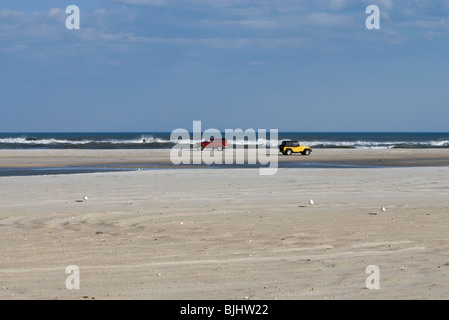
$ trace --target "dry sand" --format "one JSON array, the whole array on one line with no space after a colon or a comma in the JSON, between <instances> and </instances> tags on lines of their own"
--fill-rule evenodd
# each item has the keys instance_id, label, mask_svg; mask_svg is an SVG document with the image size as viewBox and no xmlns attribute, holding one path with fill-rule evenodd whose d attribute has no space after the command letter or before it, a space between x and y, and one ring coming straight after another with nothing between
<instances>
[{"instance_id":1,"label":"dry sand","mask_svg":"<svg viewBox=\"0 0 449 320\"><path fill-rule=\"evenodd\" d=\"M406 299L448 299L449 292L449 170L447 150L420 152L384 150L344 151L315 150L307 161L354 160L384 161L390 159L422 166L387 168L315 168L281 169L273 176L260 176L258 169L170 169L124 172L0 178L0 299L245 299ZM0 166L73 165L100 163L161 163L168 160L166 151L11 151L1 150ZM66 286L66 268L74 264L80 269L80 289L68 290ZM365 271L369 265L378 265L380 272L380 289L367 289L365 282L369 275ZM303 157L295 157L296 161L305 161ZM81 201L85 193L90 200ZM309 198L316 204L309 205Z\"/></svg>"}]
</instances>

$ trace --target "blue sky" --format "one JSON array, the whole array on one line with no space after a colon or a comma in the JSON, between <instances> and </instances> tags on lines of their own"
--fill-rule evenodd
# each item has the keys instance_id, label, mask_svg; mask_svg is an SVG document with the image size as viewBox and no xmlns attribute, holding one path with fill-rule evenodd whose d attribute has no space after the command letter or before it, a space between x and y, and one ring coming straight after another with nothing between
<instances>
[{"instance_id":1,"label":"blue sky","mask_svg":"<svg viewBox=\"0 0 449 320\"><path fill-rule=\"evenodd\" d=\"M170 131L176 128L191 129L193 120L201 120L203 128L232 129L239 128L276 129L284 131L449 131L449 0L407 0L401 1L381 0L276 0L184 0L77 0L2 0L0 7L0 132L99 131ZM67 30L65 8L73 3L81 9L81 25L79 30ZM380 30L369 30L365 28L366 7L373 4L380 7Z\"/></svg>"}]
</instances>

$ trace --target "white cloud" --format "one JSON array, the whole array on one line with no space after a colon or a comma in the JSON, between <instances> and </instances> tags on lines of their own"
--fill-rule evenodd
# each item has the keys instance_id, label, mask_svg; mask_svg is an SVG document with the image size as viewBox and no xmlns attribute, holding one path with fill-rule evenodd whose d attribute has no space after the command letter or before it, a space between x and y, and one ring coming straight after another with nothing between
<instances>
[{"instance_id":1,"label":"white cloud","mask_svg":"<svg viewBox=\"0 0 449 320\"><path fill-rule=\"evenodd\" d=\"M169 2L169 0L107 0L108 2L121 3L131 5L151 5L160 6L167 5Z\"/></svg>"},{"instance_id":2,"label":"white cloud","mask_svg":"<svg viewBox=\"0 0 449 320\"><path fill-rule=\"evenodd\" d=\"M392 0L378 0L381 7L382 6L383 8L390 9L392 8L394 4Z\"/></svg>"},{"instance_id":3,"label":"white cloud","mask_svg":"<svg viewBox=\"0 0 449 320\"><path fill-rule=\"evenodd\" d=\"M391 10L394 4L392 0L364 0L367 6L370 5L377 5L381 11L382 13L382 10ZM401 5L403 6L407 4L403 3Z\"/></svg>"},{"instance_id":4,"label":"white cloud","mask_svg":"<svg viewBox=\"0 0 449 320\"><path fill-rule=\"evenodd\" d=\"M0 11L0 18L5 19L22 19L27 17L28 15L25 13L18 11L11 10L7 9L3 9L1 10Z\"/></svg>"},{"instance_id":5,"label":"white cloud","mask_svg":"<svg viewBox=\"0 0 449 320\"><path fill-rule=\"evenodd\" d=\"M347 5L347 1L345 0L329 0L329 6L333 9L337 10L342 8L346 6Z\"/></svg>"},{"instance_id":6,"label":"white cloud","mask_svg":"<svg viewBox=\"0 0 449 320\"><path fill-rule=\"evenodd\" d=\"M420 20L416 21L416 25L421 28L428 29L437 29L435 30L442 29L449 29L449 19L445 18L442 18L438 20Z\"/></svg>"},{"instance_id":7,"label":"white cloud","mask_svg":"<svg viewBox=\"0 0 449 320\"><path fill-rule=\"evenodd\" d=\"M98 8L100 9L96 9L94 12L95 15L102 16L106 16L108 14L107 10L103 8Z\"/></svg>"},{"instance_id":8,"label":"white cloud","mask_svg":"<svg viewBox=\"0 0 449 320\"><path fill-rule=\"evenodd\" d=\"M64 16L65 12L62 8L50 8L48 12L47 13L47 17L59 17Z\"/></svg>"},{"instance_id":9,"label":"white cloud","mask_svg":"<svg viewBox=\"0 0 449 320\"><path fill-rule=\"evenodd\" d=\"M348 15L332 14L330 14L326 12L315 12L309 14L305 22L309 24L321 26L332 26L347 25L351 23L352 22L352 18Z\"/></svg>"},{"instance_id":10,"label":"white cloud","mask_svg":"<svg viewBox=\"0 0 449 320\"><path fill-rule=\"evenodd\" d=\"M64 8L53 7L41 12L24 12L7 9L0 9L0 40L9 42L3 46L10 48L10 52L33 49L43 43L47 46L69 45L71 41L82 47L113 46L119 50L133 49L135 44L152 45L195 46L221 49L238 50L245 48L308 48L314 45L315 30L320 33L320 38L330 37L337 43L339 39L344 39L346 44L350 38L354 41L363 30L365 16L364 10L357 12L342 8L348 5L350 0L316 0L316 3L294 0L265 1L245 0L220 0L216 1L196 0L185 0L183 8L188 14L194 11L196 19L191 19L192 15L179 13L179 9L171 12L169 7L163 10L172 20L157 19L139 14L142 7L98 8L83 11L81 22L81 29L73 32L67 30L63 21L66 17ZM447 33L441 32L449 29L449 19L441 16L441 12L435 12L435 16L424 15L417 5L411 6L414 0L406 1L408 10L393 7L392 0L364 0L367 4L375 3L381 6L381 12L383 39L386 43L392 39L405 39L414 33L413 37L429 35L444 37ZM174 0L114 0L125 4L170 5L175 3ZM334 29L353 25L353 28L345 28L344 32L335 32ZM318 9L324 3L330 7ZM169 32L165 32L167 24L171 26ZM419 6L430 5L421 1ZM286 11L286 7L291 7L293 11ZM147 11L160 13L157 9ZM193 5L188 8L185 3ZM320 27L331 27L324 30ZM205 6L221 8L207 8Z\"/></svg>"},{"instance_id":11,"label":"white cloud","mask_svg":"<svg viewBox=\"0 0 449 320\"><path fill-rule=\"evenodd\" d=\"M281 27L281 24L273 19L246 19L242 20L203 20L198 23L198 25L211 26L227 26L240 27L257 28L255 29L262 28L276 28Z\"/></svg>"},{"instance_id":12,"label":"white cloud","mask_svg":"<svg viewBox=\"0 0 449 320\"><path fill-rule=\"evenodd\" d=\"M12 44L14 45L3 47L5 48L1 48L1 51L11 53L16 53L24 51L28 48L28 46L23 44Z\"/></svg>"},{"instance_id":13,"label":"white cloud","mask_svg":"<svg viewBox=\"0 0 449 320\"><path fill-rule=\"evenodd\" d=\"M153 5L157 6L170 5L198 5L216 7L228 7L236 5L240 6L241 5L259 5L262 3L266 3L270 1L244 0L186 0L182 1L174 0L107 0L105 1L134 5Z\"/></svg>"}]
</instances>

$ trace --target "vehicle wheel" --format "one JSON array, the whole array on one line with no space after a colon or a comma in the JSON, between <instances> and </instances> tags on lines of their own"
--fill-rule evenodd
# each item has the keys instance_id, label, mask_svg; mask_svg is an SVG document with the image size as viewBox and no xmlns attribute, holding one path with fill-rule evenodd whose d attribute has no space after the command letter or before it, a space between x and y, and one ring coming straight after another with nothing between
<instances>
[{"instance_id":1,"label":"vehicle wheel","mask_svg":"<svg viewBox=\"0 0 449 320\"><path fill-rule=\"evenodd\" d=\"M202 152L204 148L204 146L201 146L200 149Z\"/></svg>"},{"instance_id":2,"label":"vehicle wheel","mask_svg":"<svg viewBox=\"0 0 449 320\"><path fill-rule=\"evenodd\" d=\"M291 155L292 154L292 150L291 149L287 149L285 152L286 155Z\"/></svg>"},{"instance_id":3,"label":"vehicle wheel","mask_svg":"<svg viewBox=\"0 0 449 320\"><path fill-rule=\"evenodd\" d=\"M306 149L305 151L304 149L303 155L307 155L306 156L310 155L311 152L310 149Z\"/></svg>"}]
</instances>

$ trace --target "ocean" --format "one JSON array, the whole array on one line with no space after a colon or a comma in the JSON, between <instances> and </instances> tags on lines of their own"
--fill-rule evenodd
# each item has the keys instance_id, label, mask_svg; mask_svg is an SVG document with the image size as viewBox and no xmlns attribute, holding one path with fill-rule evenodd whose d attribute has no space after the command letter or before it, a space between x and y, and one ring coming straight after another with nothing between
<instances>
[{"instance_id":1,"label":"ocean","mask_svg":"<svg viewBox=\"0 0 449 320\"><path fill-rule=\"evenodd\" d=\"M0 149L121 149L170 149L178 143L189 144L194 148L196 143L202 140L193 140L193 134L190 134L190 140L170 140L171 132L142 132L132 133L0 133ZM404 148L411 149L434 148L449 148L449 133L369 133L363 132L337 133L283 132L278 134L277 139L271 139L270 135L258 137L255 141L248 142L244 137L228 141L230 146L244 145L267 146L278 146L282 140L299 140L302 145L306 145L314 149L338 148L355 149L383 149ZM120 166L100 165L38 168L32 167L27 168L5 167L0 167L0 176L45 175L119 171L152 170L161 169L158 164L137 164L133 166ZM358 168L373 167L369 165L332 163L307 161L295 162L280 162L278 167L293 168L350 168L354 167ZM215 168L229 168L229 165L198 166L200 167ZM233 165L232 168L243 167L257 167L257 165ZM223 138L226 133L222 133Z\"/></svg>"},{"instance_id":2,"label":"ocean","mask_svg":"<svg viewBox=\"0 0 449 320\"><path fill-rule=\"evenodd\" d=\"M169 149L179 142L170 139L171 132L140 132L134 133L126 132L124 133L0 133L0 149ZM365 132L333 133L319 132L315 133L307 132L279 132L277 140L271 140L264 137L258 139L253 144L269 146L274 144L278 145L283 140L299 140L301 144L316 148L344 148L363 149L422 148L449 148L449 133L403 133L399 132L389 133L371 133ZM229 141L230 145L247 144L246 140L242 139ZM181 143L189 143L193 145L198 141L192 139Z\"/></svg>"}]
</instances>

